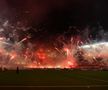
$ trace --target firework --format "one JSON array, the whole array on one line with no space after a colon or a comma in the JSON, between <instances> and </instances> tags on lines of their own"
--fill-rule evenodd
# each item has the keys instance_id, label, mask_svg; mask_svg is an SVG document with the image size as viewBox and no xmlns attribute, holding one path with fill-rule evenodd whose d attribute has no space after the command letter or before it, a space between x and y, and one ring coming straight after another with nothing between
<instances>
[{"instance_id":1,"label":"firework","mask_svg":"<svg viewBox=\"0 0 108 90\"><path fill-rule=\"evenodd\" d=\"M87 68L91 67L89 68L93 67L91 68L95 67L93 68L99 68L97 69L104 67L106 67L107 69L108 63L108 58L107 60L108 56L108 52L107 54L108 48L108 43L106 42L99 42L91 44L90 44L79 46L76 53L75 52L75 56L79 62L79 65L86 66L86 68L89 67Z\"/></svg>"},{"instance_id":2,"label":"firework","mask_svg":"<svg viewBox=\"0 0 108 90\"><path fill-rule=\"evenodd\" d=\"M20 27L16 25L16 26L10 24L9 21L5 21L0 29L0 66L13 69L18 67L23 68L58 68L62 69L67 68L76 68L86 65L94 65L99 66L101 65L108 66L108 53L107 55L108 47L108 42L99 42L93 43L92 40L90 41L90 40L87 35L89 35L89 32L86 36L87 38L87 43L85 39L83 42L84 36L81 40L81 36L77 35L78 36L73 36L67 40L65 37L65 35L60 35L57 40L59 42L53 42L57 44L57 43L61 45L60 47L55 46L51 47L47 45L44 43L42 43L42 45L36 41L34 42L36 43L31 43L29 39L31 39L32 36L26 33L28 29L28 27L26 28L23 26ZM90 42L88 44L88 40ZM90 44L91 43L92 42L92 44Z\"/></svg>"}]
</instances>

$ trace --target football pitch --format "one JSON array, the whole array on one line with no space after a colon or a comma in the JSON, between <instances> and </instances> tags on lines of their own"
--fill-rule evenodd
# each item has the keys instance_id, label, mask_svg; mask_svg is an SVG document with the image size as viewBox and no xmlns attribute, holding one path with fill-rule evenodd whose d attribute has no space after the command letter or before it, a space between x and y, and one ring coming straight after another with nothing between
<instances>
[{"instance_id":1,"label":"football pitch","mask_svg":"<svg viewBox=\"0 0 108 90\"><path fill-rule=\"evenodd\" d=\"M108 71L89 71L91 70L87 71L73 70L63 69L65 70L55 69L48 69L40 70L42 69L39 69L35 70L20 70L18 74L15 70L5 71L0 71L0 87L38 87L36 88L43 87L51 87L49 88L54 87L62 87L66 88L64 87L83 88L108 88Z\"/></svg>"}]
</instances>

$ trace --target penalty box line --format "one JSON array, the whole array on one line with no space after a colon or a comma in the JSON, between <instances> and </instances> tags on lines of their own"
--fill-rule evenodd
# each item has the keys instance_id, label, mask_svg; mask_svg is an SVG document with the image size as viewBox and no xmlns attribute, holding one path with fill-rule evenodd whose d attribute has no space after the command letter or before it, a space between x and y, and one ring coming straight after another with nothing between
<instances>
[{"instance_id":1,"label":"penalty box line","mask_svg":"<svg viewBox=\"0 0 108 90\"><path fill-rule=\"evenodd\" d=\"M104 83L108 82L108 81L101 79L92 78L84 76L82 76L81 73L79 77L81 77L83 79L93 80L97 82L101 81L99 82L106 82Z\"/></svg>"}]
</instances>

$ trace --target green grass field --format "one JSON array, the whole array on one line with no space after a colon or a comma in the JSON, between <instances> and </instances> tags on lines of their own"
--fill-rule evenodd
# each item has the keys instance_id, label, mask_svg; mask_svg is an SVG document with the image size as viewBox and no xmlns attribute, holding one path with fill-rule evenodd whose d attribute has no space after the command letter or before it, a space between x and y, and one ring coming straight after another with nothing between
<instances>
[{"instance_id":1,"label":"green grass field","mask_svg":"<svg viewBox=\"0 0 108 90\"><path fill-rule=\"evenodd\" d=\"M108 71L88 71L72 70L23 70L19 71L19 74L16 73L16 71L0 71L0 87L5 86L17 86L22 87L20 86L27 87L108 87Z\"/></svg>"}]
</instances>

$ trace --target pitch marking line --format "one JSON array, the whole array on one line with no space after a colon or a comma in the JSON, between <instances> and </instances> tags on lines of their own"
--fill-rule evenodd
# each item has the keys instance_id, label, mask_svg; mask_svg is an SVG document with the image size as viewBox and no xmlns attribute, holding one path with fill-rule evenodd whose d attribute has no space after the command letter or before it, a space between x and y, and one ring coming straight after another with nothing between
<instances>
[{"instance_id":1,"label":"pitch marking line","mask_svg":"<svg viewBox=\"0 0 108 90\"><path fill-rule=\"evenodd\" d=\"M29 88L34 88L32 87L36 88L35 87L39 88L43 87L42 88L44 87L45 88L49 87L50 88L63 87L74 87L72 88L77 87L75 88L80 87L78 88L83 87L81 88L85 87L84 88L97 87L108 87L108 85L79 85L77 86L0 86L1 87L11 88L11 87L15 88L14 87L24 88L28 87Z\"/></svg>"}]
</instances>

